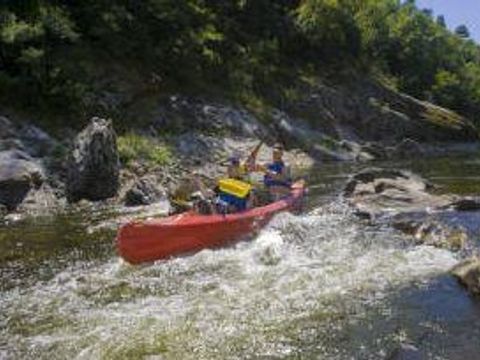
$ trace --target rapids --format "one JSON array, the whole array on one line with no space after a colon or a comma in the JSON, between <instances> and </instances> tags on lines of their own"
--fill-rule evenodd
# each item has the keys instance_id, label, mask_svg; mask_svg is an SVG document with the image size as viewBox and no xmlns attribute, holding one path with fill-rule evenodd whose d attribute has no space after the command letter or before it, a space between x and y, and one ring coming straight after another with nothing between
<instances>
[{"instance_id":1,"label":"rapids","mask_svg":"<svg viewBox=\"0 0 480 360\"><path fill-rule=\"evenodd\" d=\"M425 358L450 359L472 359L480 354L480 305L469 297L446 272L459 260L459 254L427 246L416 246L408 237L387 227L367 225L355 217L337 194L346 173L341 166L337 170L323 169L310 178L314 185L307 210L302 215L280 214L254 238L220 249L207 249L195 254L140 266L130 266L116 256L113 245L114 232L106 231L89 233L85 230L92 215L72 214L59 218L29 221L0 228L1 263L0 328L0 359L243 359L247 358L280 359L386 359L402 344L413 344Z\"/></svg>"}]
</instances>

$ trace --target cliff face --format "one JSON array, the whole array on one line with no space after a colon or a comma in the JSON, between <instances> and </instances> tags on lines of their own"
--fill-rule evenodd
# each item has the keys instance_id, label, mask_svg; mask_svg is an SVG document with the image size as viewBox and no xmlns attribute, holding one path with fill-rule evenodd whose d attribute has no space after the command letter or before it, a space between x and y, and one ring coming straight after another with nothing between
<instances>
[{"instance_id":1,"label":"cliff face","mask_svg":"<svg viewBox=\"0 0 480 360\"><path fill-rule=\"evenodd\" d=\"M478 140L478 133L474 126L466 119L451 111L398 92L371 80L357 80L346 85L328 86L321 83L304 89L304 95L302 99L287 106L286 111L291 116L305 120L312 129L320 131L334 138L360 142L374 141L387 145L393 145L407 138L423 143L442 142L465 142Z\"/></svg>"},{"instance_id":2,"label":"cliff face","mask_svg":"<svg viewBox=\"0 0 480 360\"><path fill-rule=\"evenodd\" d=\"M294 85L296 96L289 100L271 100L261 111L248 109L241 103L221 99L217 96L183 96L179 95L158 97L152 95L147 99L136 96L130 97L141 100L129 104L125 112L135 126L141 131L149 130L153 135L194 133L203 134L219 139L230 136L239 138L262 139L268 143L281 140L289 149L298 148L321 160L368 160L407 156L413 153L419 154L436 153L447 150L451 144L476 142L479 138L478 132L470 121L451 111L398 92L368 78L357 78L345 83L328 84L319 80L312 83L304 81Z\"/></svg>"}]
</instances>

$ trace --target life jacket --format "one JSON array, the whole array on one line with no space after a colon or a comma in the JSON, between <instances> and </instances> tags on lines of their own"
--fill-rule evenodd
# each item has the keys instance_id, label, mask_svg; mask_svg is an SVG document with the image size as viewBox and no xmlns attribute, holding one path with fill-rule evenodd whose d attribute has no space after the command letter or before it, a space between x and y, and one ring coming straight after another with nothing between
<instances>
[{"instance_id":1,"label":"life jacket","mask_svg":"<svg viewBox=\"0 0 480 360\"><path fill-rule=\"evenodd\" d=\"M284 179L282 180L274 179L271 175L267 174L264 177L264 182L265 186L269 187L274 186L279 186L290 187L291 185L291 180L289 179ZM285 163L282 161L276 161L267 165L267 169L272 172L274 172L278 174L282 174L285 168Z\"/></svg>"},{"instance_id":2,"label":"life jacket","mask_svg":"<svg viewBox=\"0 0 480 360\"><path fill-rule=\"evenodd\" d=\"M241 211L247 209L247 198L253 186L243 181L231 178L226 178L218 181L218 200L222 203L233 206L236 210Z\"/></svg>"}]
</instances>

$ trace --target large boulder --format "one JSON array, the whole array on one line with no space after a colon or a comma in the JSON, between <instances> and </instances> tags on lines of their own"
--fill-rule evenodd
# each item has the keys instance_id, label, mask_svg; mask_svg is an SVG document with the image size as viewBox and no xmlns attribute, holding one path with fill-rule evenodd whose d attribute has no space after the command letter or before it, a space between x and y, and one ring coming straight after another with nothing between
<instances>
[{"instance_id":1,"label":"large boulder","mask_svg":"<svg viewBox=\"0 0 480 360\"><path fill-rule=\"evenodd\" d=\"M452 196L431 194L428 190L431 190L433 186L429 182L418 176L408 171L393 169L371 168L367 168L352 176L348 182L344 190L344 196L356 209L358 213L365 217L372 219L389 216L408 213L424 213L433 208L446 208L456 199Z\"/></svg>"},{"instance_id":2,"label":"large boulder","mask_svg":"<svg viewBox=\"0 0 480 360\"><path fill-rule=\"evenodd\" d=\"M159 184L154 176L145 176L145 177L138 179L129 190L125 193L125 206L133 206L150 205L154 203L159 202L166 199L166 192L164 188Z\"/></svg>"},{"instance_id":3,"label":"large boulder","mask_svg":"<svg viewBox=\"0 0 480 360\"><path fill-rule=\"evenodd\" d=\"M471 293L475 295L480 296L480 257L474 257L463 262L454 267L451 272L458 280L461 284L465 286Z\"/></svg>"},{"instance_id":4,"label":"large boulder","mask_svg":"<svg viewBox=\"0 0 480 360\"><path fill-rule=\"evenodd\" d=\"M69 201L77 201L81 199L85 199L95 201L106 199L116 195L119 185L119 176L120 166L119 157L117 149L117 139L111 121L94 117L90 123L82 132L78 134L74 142L74 148L69 160L67 174L67 196Z\"/></svg>"},{"instance_id":5,"label":"large boulder","mask_svg":"<svg viewBox=\"0 0 480 360\"><path fill-rule=\"evenodd\" d=\"M32 188L39 188L45 180L44 172L41 166L34 162L32 158L27 154L18 150L0 152L0 204L4 205L7 209L11 211L16 209L18 205L22 203Z\"/></svg>"}]
</instances>

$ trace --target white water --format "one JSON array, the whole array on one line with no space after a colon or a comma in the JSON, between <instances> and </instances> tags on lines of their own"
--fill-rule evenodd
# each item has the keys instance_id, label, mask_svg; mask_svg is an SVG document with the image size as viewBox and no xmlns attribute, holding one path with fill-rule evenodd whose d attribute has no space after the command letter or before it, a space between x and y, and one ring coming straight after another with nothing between
<instances>
[{"instance_id":1,"label":"white water","mask_svg":"<svg viewBox=\"0 0 480 360\"><path fill-rule=\"evenodd\" d=\"M334 204L301 216L281 214L252 241L239 243L233 247L203 251L194 255L137 267L130 266L115 257L104 263L80 262L59 273L52 279L26 289L14 289L0 295L0 358L70 359L124 359L129 358L190 359L239 358L270 356L287 357L301 354L305 348L315 346L315 353L331 358L346 358L357 350L344 348L345 342L332 335L359 324L368 317L370 309L389 312L388 297L413 284L418 287L449 269L457 261L451 252L430 247L410 245L402 236L389 230L367 227L358 222L342 205Z\"/></svg>"}]
</instances>

